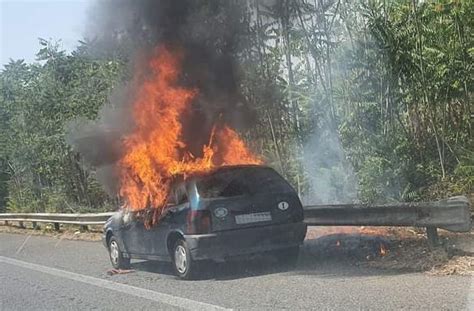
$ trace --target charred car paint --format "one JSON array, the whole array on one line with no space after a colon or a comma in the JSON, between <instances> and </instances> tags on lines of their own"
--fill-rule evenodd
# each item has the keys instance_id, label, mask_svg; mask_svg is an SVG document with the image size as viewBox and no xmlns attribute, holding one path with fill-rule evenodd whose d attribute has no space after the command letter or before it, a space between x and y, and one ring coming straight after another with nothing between
<instances>
[{"instance_id":1,"label":"charred car paint","mask_svg":"<svg viewBox=\"0 0 474 311\"><path fill-rule=\"evenodd\" d=\"M178 276L182 278L192 278L199 271L198 264L208 260L221 261L234 257L269 252L273 252L281 261L293 262L297 259L299 246L303 241L306 234L306 226L303 222L303 211L301 203L294 189L277 173L273 169L263 166L246 165L240 166L222 167L204 175L194 177L173 187L171 195L172 199L165 215L156 225L147 230L139 214L121 211L109 219L104 228L103 240L110 253L112 265L117 268L124 268L130 263L130 258L171 261Z\"/></svg>"}]
</instances>

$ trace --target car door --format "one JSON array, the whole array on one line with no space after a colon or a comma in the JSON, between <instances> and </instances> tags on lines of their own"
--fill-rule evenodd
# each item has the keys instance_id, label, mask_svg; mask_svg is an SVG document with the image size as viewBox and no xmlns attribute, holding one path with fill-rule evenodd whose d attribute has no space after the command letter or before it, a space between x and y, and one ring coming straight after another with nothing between
<instances>
[{"instance_id":1,"label":"car door","mask_svg":"<svg viewBox=\"0 0 474 311\"><path fill-rule=\"evenodd\" d=\"M167 221L167 216L161 219L158 223L150 228L144 230L144 238L146 242L147 247L146 248L146 254L152 256L163 256L167 255L166 248L166 241L167 233L169 230L169 224Z\"/></svg>"},{"instance_id":2,"label":"car door","mask_svg":"<svg viewBox=\"0 0 474 311\"><path fill-rule=\"evenodd\" d=\"M170 231L179 226L179 221L182 217L179 217L180 212L189 205L186 190L184 183L177 185L172 191L171 195L165 216L161 219L159 223L152 228L146 233L149 237L153 246L152 249L152 255L168 257L167 238Z\"/></svg>"},{"instance_id":3,"label":"car door","mask_svg":"<svg viewBox=\"0 0 474 311\"><path fill-rule=\"evenodd\" d=\"M137 255L142 255L147 254L147 249L150 245L145 238L145 228L144 224L142 220L136 212L131 212L128 217L131 219L123 221L121 229L123 241L128 252L129 253Z\"/></svg>"}]
</instances>

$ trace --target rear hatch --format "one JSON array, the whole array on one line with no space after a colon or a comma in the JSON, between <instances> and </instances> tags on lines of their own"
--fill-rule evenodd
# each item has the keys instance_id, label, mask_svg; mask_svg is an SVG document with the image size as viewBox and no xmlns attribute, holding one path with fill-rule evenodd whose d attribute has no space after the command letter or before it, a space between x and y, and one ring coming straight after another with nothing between
<instances>
[{"instance_id":1,"label":"rear hatch","mask_svg":"<svg viewBox=\"0 0 474 311\"><path fill-rule=\"evenodd\" d=\"M196 187L199 194L201 207L210 211L212 219L212 231L219 231L276 224L280 224L303 221L303 210L299 199L293 188L276 172L272 168L257 166L244 167L229 167L221 169L208 176L202 177L196 180Z\"/></svg>"}]
</instances>

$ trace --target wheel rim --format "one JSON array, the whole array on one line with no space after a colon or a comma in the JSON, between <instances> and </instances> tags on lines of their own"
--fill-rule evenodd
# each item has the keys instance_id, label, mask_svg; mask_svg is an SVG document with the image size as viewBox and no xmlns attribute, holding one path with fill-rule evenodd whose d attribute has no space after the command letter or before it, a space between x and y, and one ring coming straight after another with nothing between
<instances>
[{"instance_id":1,"label":"wheel rim","mask_svg":"<svg viewBox=\"0 0 474 311\"><path fill-rule=\"evenodd\" d=\"M185 273L187 268L186 250L183 246L179 245L178 245L175 250L174 257L175 266L179 273Z\"/></svg>"},{"instance_id":2,"label":"wheel rim","mask_svg":"<svg viewBox=\"0 0 474 311\"><path fill-rule=\"evenodd\" d=\"M116 241L112 241L110 244L110 257L113 263L116 264L118 263L119 257L119 249L118 245Z\"/></svg>"}]
</instances>

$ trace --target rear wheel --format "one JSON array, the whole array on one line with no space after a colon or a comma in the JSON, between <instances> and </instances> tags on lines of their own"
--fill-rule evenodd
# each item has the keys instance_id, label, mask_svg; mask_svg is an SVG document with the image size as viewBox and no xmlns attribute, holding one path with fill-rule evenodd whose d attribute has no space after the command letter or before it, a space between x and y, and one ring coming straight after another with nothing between
<instances>
[{"instance_id":1,"label":"rear wheel","mask_svg":"<svg viewBox=\"0 0 474 311\"><path fill-rule=\"evenodd\" d=\"M109 241L109 256L113 267L117 269L126 269L130 267L130 258L127 258L123 257L123 254L118 242L116 238L112 236Z\"/></svg>"},{"instance_id":2,"label":"rear wheel","mask_svg":"<svg viewBox=\"0 0 474 311\"><path fill-rule=\"evenodd\" d=\"M295 266L298 260L299 254L299 246L295 246L291 247L278 250L274 252L274 256L280 264L291 266Z\"/></svg>"},{"instance_id":3,"label":"rear wheel","mask_svg":"<svg viewBox=\"0 0 474 311\"><path fill-rule=\"evenodd\" d=\"M172 250L171 257L172 257L173 267L177 276L183 279L194 279L197 275L198 266L198 262L194 261L191 257L190 251L186 241L180 239L176 241L176 242Z\"/></svg>"}]
</instances>

